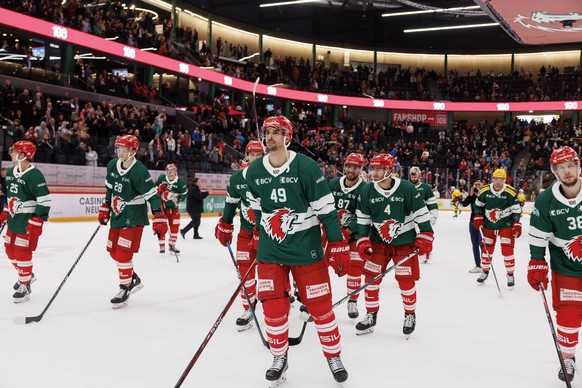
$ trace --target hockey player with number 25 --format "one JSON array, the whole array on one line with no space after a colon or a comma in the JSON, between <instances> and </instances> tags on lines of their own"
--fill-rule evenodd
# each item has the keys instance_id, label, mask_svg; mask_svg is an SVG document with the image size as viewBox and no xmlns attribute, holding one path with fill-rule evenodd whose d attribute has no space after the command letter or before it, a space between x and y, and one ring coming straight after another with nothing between
<instances>
[{"instance_id":1,"label":"hockey player with number 25","mask_svg":"<svg viewBox=\"0 0 582 388\"><path fill-rule=\"evenodd\" d=\"M149 224L147 210L148 201L154 215L153 224L154 234L166 235L168 228L166 218L161 210L160 199L157 193L157 188L145 166L135 158L139 145L138 139L132 135L125 135L117 138L115 142L117 158L112 159L108 164L105 183L106 187L106 197L99 210L98 219L102 225L106 225L111 220L107 244L107 250L117 263L120 285L120 289L117 295L111 300L112 306L115 309L127 306L129 296L133 294L142 288L141 280L133 269L133 255L139 251L140 244L144 226Z\"/></svg>"},{"instance_id":2,"label":"hockey player with number 25","mask_svg":"<svg viewBox=\"0 0 582 388\"><path fill-rule=\"evenodd\" d=\"M358 230L357 250L360 255L365 261L363 272L367 283L385 270L391 261L395 263L405 258L417 249L418 253L406 260L395 269L395 278L398 282L405 311L403 333L408 336L414 331L416 323L416 281L420 279L419 255L428 255L432 250L433 238L433 230L430 223L430 214L420 194L411 182L394 177L395 160L390 154L379 154L370 159L369 170L372 181L361 190L356 211ZM364 319L356 325L356 334L360 335L373 332L380 306L379 301L380 286L382 277L365 289L365 296L367 313ZM418 225L419 233L415 232Z\"/></svg>"},{"instance_id":3,"label":"hockey player with number 25","mask_svg":"<svg viewBox=\"0 0 582 388\"><path fill-rule=\"evenodd\" d=\"M48 218L51 202L48 188L43 174L30 163L36 151L36 146L28 141L18 141L11 146L10 155L15 166L8 170L6 177L7 199L7 205L0 215L0 223L8 223L8 230L5 237L5 250L7 256L18 273L18 281L14 286L15 292L13 296L15 303L21 303L29 300L31 292L30 283L34 281L32 254L36 250L38 239L42 233L43 225Z\"/></svg>"},{"instance_id":4,"label":"hockey player with number 25","mask_svg":"<svg viewBox=\"0 0 582 388\"><path fill-rule=\"evenodd\" d=\"M581 172L579 155L570 147L564 146L553 151L550 157L550 167L558 181L542 192L536 199L531 215L529 233L529 242L531 258L528 267L527 279L530 285L538 292L540 286L547 290L548 282L548 265L546 261L546 248L549 248L553 307L556 313L557 335L560 351L563 356L567 377L560 368L558 376L561 381L573 380L575 371L575 353L579 338L582 316L582 183L580 176Z\"/></svg>"},{"instance_id":5,"label":"hockey player with number 25","mask_svg":"<svg viewBox=\"0 0 582 388\"><path fill-rule=\"evenodd\" d=\"M271 388L285 381L287 368L289 298L286 294L290 271L295 281L299 296L313 318L324 355L336 381L343 382L347 380L348 374L341 361L340 333L332 307L332 293L328 269L328 263L340 277L347 274L350 265L349 244L342 236L332 194L315 161L306 156L286 150L294 136L291 122L283 116L265 118L261 131L270 154L254 161L249 167L246 175L251 205L257 221L257 230L254 237L258 242L257 258L258 264L258 297L262 303L270 349L274 357L272 366L266 371L266 379L271 382ZM324 259L319 222L323 224L329 242L326 251L327 263Z\"/></svg>"}]
</instances>

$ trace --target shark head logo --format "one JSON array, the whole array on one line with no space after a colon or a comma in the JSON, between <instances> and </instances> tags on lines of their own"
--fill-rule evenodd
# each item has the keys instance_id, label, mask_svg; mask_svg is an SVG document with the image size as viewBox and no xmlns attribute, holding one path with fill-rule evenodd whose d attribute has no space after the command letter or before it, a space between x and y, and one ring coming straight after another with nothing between
<instances>
[{"instance_id":1,"label":"shark head logo","mask_svg":"<svg viewBox=\"0 0 582 388\"><path fill-rule=\"evenodd\" d=\"M388 245L398 236L400 231L401 225L394 220L390 219L385 221L381 224L377 224L375 225L379 235Z\"/></svg>"},{"instance_id":2,"label":"shark head logo","mask_svg":"<svg viewBox=\"0 0 582 388\"><path fill-rule=\"evenodd\" d=\"M255 216L253 211L250 207L242 206L241 205L241 210L242 216L246 221L253 225L257 224L256 223L256 221Z\"/></svg>"},{"instance_id":3,"label":"shark head logo","mask_svg":"<svg viewBox=\"0 0 582 388\"><path fill-rule=\"evenodd\" d=\"M21 207L22 206L22 202L20 202L18 198L14 197L13 197L8 200L8 210L10 215L13 216L16 214Z\"/></svg>"},{"instance_id":4,"label":"shark head logo","mask_svg":"<svg viewBox=\"0 0 582 388\"><path fill-rule=\"evenodd\" d=\"M564 252L569 259L573 261L582 262L582 236L578 236L567 242L563 249Z\"/></svg>"},{"instance_id":5,"label":"shark head logo","mask_svg":"<svg viewBox=\"0 0 582 388\"><path fill-rule=\"evenodd\" d=\"M495 223L499 221L500 217L500 209L494 209L486 211L486 216L491 222Z\"/></svg>"},{"instance_id":6,"label":"shark head logo","mask_svg":"<svg viewBox=\"0 0 582 388\"><path fill-rule=\"evenodd\" d=\"M122 199L121 197L115 196L112 198L111 205L112 209L116 216L122 213L126 205L126 204Z\"/></svg>"},{"instance_id":7,"label":"shark head logo","mask_svg":"<svg viewBox=\"0 0 582 388\"><path fill-rule=\"evenodd\" d=\"M265 229L270 238L280 243L286 238L287 234L293 230L293 223L297 220L298 216L297 214L293 214L291 209L285 208L277 210L273 213L266 216L265 219Z\"/></svg>"},{"instance_id":8,"label":"shark head logo","mask_svg":"<svg viewBox=\"0 0 582 388\"><path fill-rule=\"evenodd\" d=\"M354 219L354 215L349 213L348 211L344 209L340 209L339 211L338 209L338 217L340 225L343 228L347 227L352 220Z\"/></svg>"}]
</instances>

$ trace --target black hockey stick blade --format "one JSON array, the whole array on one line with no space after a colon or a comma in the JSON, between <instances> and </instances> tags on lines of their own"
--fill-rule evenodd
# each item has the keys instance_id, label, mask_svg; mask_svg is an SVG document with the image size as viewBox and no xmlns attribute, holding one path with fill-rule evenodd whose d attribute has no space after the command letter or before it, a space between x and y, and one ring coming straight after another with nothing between
<instances>
[{"instance_id":1,"label":"black hockey stick blade","mask_svg":"<svg viewBox=\"0 0 582 388\"><path fill-rule=\"evenodd\" d=\"M303 326L299 336L297 337L289 337L288 340L289 346L295 346L301 343L301 342L307 326L307 322L306 320L303 324Z\"/></svg>"},{"instance_id":2,"label":"black hockey stick blade","mask_svg":"<svg viewBox=\"0 0 582 388\"><path fill-rule=\"evenodd\" d=\"M27 324L33 322L38 322L42 319L42 315L43 314L32 317L18 317L14 318L14 323L17 324L22 325Z\"/></svg>"}]
</instances>

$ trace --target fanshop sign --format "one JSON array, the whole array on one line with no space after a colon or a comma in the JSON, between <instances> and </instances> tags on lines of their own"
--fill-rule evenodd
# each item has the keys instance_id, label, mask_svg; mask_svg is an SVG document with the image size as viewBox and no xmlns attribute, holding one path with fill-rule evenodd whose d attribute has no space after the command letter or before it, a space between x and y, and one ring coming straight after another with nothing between
<instances>
[{"instance_id":1,"label":"fanshop sign","mask_svg":"<svg viewBox=\"0 0 582 388\"><path fill-rule=\"evenodd\" d=\"M448 113L443 113L427 111L415 111L393 110L393 121L406 122L406 121L413 122L422 122L427 123L433 127L448 127Z\"/></svg>"}]
</instances>

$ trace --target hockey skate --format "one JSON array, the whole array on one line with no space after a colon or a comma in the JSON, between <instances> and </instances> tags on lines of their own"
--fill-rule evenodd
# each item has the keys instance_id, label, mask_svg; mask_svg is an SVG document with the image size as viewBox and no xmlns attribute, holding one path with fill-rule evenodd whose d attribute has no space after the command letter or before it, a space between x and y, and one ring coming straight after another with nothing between
<instances>
[{"instance_id":1,"label":"hockey skate","mask_svg":"<svg viewBox=\"0 0 582 388\"><path fill-rule=\"evenodd\" d=\"M415 329L416 322L416 318L415 313L409 314L410 313L405 313L405 315L403 327L403 333L408 336L407 339L412 334Z\"/></svg>"},{"instance_id":2,"label":"hockey skate","mask_svg":"<svg viewBox=\"0 0 582 388\"><path fill-rule=\"evenodd\" d=\"M180 250L175 247L175 245L169 245L169 251L173 253L178 254L180 253Z\"/></svg>"},{"instance_id":3,"label":"hockey skate","mask_svg":"<svg viewBox=\"0 0 582 388\"><path fill-rule=\"evenodd\" d=\"M340 356L330 358L326 358L330 369L336 382L343 383L348 379L348 373L342 363Z\"/></svg>"},{"instance_id":4,"label":"hockey skate","mask_svg":"<svg viewBox=\"0 0 582 388\"><path fill-rule=\"evenodd\" d=\"M358 318L359 314L358 308L357 305L357 300L349 300L347 304L348 316L348 317L353 319Z\"/></svg>"},{"instance_id":5,"label":"hockey skate","mask_svg":"<svg viewBox=\"0 0 582 388\"><path fill-rule=\"evenodd\" d=\"M128 305L128 300L130 293L128 287L124 285L120 285L120 289L116 296L115 297L111 299L112 307L113 309L117 309L125 307Z\"/></svg>"},{"instance_id":6,"label":"hockey skate","mask_svg":"<svg viewBox=\"0 0 582 388\"><path fill-rule=\"evenodd\" d=\"M134 272L132 276L132 280L131 283L129 287L129 294L132 295L142 289L144 286L141 282L141 280L138 275Z\"/></svg>"},{"instance_id":7,"label":"hockey skate","mask_svg":"<svg viewBox=\"0 0 582 388\"><path fill-rule=\"evenodd\" d=\"M286 372L288 368L287 355L287 354L281 356L274 356L272 366L267 370L266 374L266 378L270 383L268 388L273 388L278 386L284 383L287 379Z\"/></svg>"},{"instance_id":8,"label":"hockey skate","mask_svg":"<svg viewBox=\"0 0 582 388\"><path fill-rule=\"evenodd\" d=\"M238 332L242 332L247 330L253 326L253 318L252 313L250 309L245 309L242 314L238 319L237 317L236 323Z\"/></svg>"},{"instance_id":9,"label":"hockey skate","mask_svg":"<svg viewBox=\"0 0 582 388\"><path fill-rule=\"evenodd\" d=\"M13 289L16 291L20 288L20 284L21 285L19 281L18 281L13 285ZM33 272L31 275L31 277L30 284L34 283L37 280Z\"/></svg>"},{"instance_id":10,"label":"hockey skate","mask_svg":"<svg viewBox=\"0 0 582 388\"><path fill-rule=\"evenodd\" d=\"M511 288L513 288L515 284L514 275L512 274L507 274L507 286Z\"/></svg>"},{"instance_id":11,"label":"hockey skate","mask_svg":"<svg viewBox=\"0 0 582 388\"><path fill-rule=\"evenodd\" d=\"M486 280L488 277L489 272L482 271L482 272L477 281L480 284L478 285L483 285Z\"/></svg>"},{"instance_id":12,"label":"hockey skate","mask_svg":"<svg viewBox=\"0 0 582 388\"><path fill-rule=\"evenodd\" d=\"M20 284L19 287L13 295L14 301L14 303L21 303L29 300L30 298L31 291L30 284Z\"/></svg>"},{"instance_id":13,"label":"hockey skate","mask_svg":"<svg viewBox=\"0 0 582 388\"><path fill-rule=\"evenodd\" d=\"M572 382L574 378L576 367L575 361L575 357L571 358L565 358L564 361L565 368L569 383L570 382ZM564 374L562 369L560 368L558 375L558 378L562 381L566 381Z\"/></svg>"},{"instance_id":14,"label":"hockey skate","mask_svg":"<svg viewBox=\"0 0 582 388\"><path fill-rule=\"evenodd\" d=\"M366 334L371 333L374 331L374 327L376 324L377 316L377 312L373 312L373 313L368 312L363 320L356 325L356 335L362 335Z\"/></svg>"},{"instance_id":15,"label":"hockey skate","mask_svg":"<svg viewBox=\"0 0 582 388\"><path fill-rule=\"evenodd\" d=\"M159 252L160 254L164 254L165 252L165 246L160 246Z\"/></svg>"}]
</instances>

